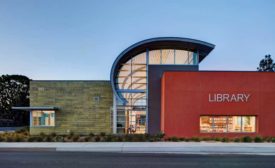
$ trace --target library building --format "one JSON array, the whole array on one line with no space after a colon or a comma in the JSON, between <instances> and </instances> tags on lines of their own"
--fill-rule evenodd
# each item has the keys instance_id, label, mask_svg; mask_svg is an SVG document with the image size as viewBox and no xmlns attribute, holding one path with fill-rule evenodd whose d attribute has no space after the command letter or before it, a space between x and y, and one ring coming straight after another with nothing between
<instances>
[{"instance_id":1,"label":"library building","mask_svg":"<svg viewBox=\"0 0 275 168\"><path fill-rule=\"evenodd\" d=\"M210 43L194 39L175 37L162 37L144 40L136 43L122 51L114 61L110 73L110 80L88 80L84 81L70 80L31 80L30 85L30 107L12 107L18 110L26 110L30 112L30 134L35 135L41 132L48 134L53 133L64 135L72 132L80 134L98 133L103 132L110 134L156 134L162 132L167 136L188 137L232 137L255 136L275 136L275 72L243 71L199 71L199 64L210 55L215 46Z\"/></svg>"}]
</instances>

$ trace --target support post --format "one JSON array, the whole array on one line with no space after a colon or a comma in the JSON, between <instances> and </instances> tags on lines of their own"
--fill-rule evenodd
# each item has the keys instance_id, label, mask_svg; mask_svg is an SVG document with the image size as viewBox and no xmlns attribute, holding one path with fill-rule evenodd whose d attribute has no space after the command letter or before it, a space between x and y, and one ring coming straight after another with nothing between
<instances>
[{"instance_id":1,"label":"support post","mask_svg":"<svg viewBox=\"0 0 275 168\"><path fill-rule=\"evenodd\" d=\"M117 132L117 103L115 94L113 94L113 134L116 134Z\"/></svg>"},{"instance_id":2,"label":"support post","mask_svg":"<svg viewBox=\"0 0 275 168\"><path fill-rule=\"evenodd\" d=\"M148 133L148 125L149 121L148 116L149 118L148 113L148 104L149 100L148 95L149 95L148 92L149 94L148 84L149 80L148 82L148 77L149 65L148 67L149 61L149 49L146 49L146 89L147 87L146 91L147 89L146 94L146 127L145 132Z\"/></svg>"}]
</instances>

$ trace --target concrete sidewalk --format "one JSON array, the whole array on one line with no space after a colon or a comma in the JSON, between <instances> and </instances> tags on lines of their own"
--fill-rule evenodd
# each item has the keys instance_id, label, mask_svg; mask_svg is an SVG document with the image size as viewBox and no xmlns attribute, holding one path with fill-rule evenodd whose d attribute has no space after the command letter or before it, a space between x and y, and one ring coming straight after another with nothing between
<instances>
[{"instance_id":1,"label":"concrete sidewalk","mask_svg":"<svg viewBox=\"0 0 275 168\"><path fill-rule=\"evenodd\" d=\"M275 143L230 143L208 142L92 142L70 143L37 143L22 142L18 143L0 143L0 151L21 150L50 150L59 151L96 152L110 152L133 153L170 153L193 154L236 154L259 155L275 155Z\"/></svg>"}]
</instances>

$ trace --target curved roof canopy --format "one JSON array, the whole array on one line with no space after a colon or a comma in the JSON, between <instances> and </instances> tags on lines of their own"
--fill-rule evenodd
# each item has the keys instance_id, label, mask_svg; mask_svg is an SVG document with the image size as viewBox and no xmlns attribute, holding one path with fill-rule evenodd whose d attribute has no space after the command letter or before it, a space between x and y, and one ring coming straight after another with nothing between
<instances>
[{"instance_id":1,"label":"curved roof canopy","mask_svg":"<svg viewBox=\"0 0 275 168\"><path fill-rule=\"evenodd\" d=\"M112 66L110 78L113 91L118 96L115 85L116 77L118 74L119 70L124 63L125 63L133 57L141 53L146 52L146 50L169 49L176 49L190 51L199 53L199 62L200 62L214 49L215 45L203 41L192 39L187 38L171 37L160 37L158 38L153 38L145 40L139 42L134 44L123 51L116 59Z\"/></svg>"}]
</instances>

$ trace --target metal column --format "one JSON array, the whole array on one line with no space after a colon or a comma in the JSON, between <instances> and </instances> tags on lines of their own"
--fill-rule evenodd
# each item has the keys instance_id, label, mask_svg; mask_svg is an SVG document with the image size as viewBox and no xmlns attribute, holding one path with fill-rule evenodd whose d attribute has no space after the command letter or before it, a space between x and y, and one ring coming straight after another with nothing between
<instances>
[{"instance_id":1,"label":"metal column","mask_svg":"<svg viewBox=\"0 0 275 168\"><path fill-rule=\"evenodd\" d=\"M149 93L148 84L148 74L149 66L148 68L149 60L149 49L146 49L146 89L147 87L146 92L146 126L145 133L148 133L148 123L149 123L148 119L149 121L148 116L149 118L148 113L148 100L149 102L148 94L149 96L148 91Z\"/></svg>"},{"instance_id":2,"label":"metal column","mask_svg":"<svg viewBox=\"0 0 275 168\"><path fill-rule=\"evenodd\" d=\"M113 94L113 134L116 134L117 132L117 105L116 96L117 95Z\"/></svg>"}]
</instances>

